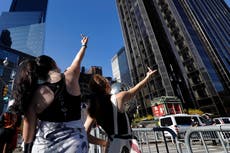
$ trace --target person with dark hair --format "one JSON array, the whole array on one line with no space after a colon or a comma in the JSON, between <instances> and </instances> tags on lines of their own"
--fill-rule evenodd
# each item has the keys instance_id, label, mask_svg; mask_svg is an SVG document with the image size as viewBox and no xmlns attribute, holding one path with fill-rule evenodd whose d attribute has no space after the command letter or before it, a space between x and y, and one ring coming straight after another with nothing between
<instances>
[{"instance_id":1,"label":"person with dark hair","mask_svg":"<svg viewBox=\"0 0 230 153\"><path fill-rule=\"evenodd\" d=\"M21 115L19 109L18 111L18 107L13 104L14 105L9 106L8 110L2 114L1 123L2 121L0 128L0 152L3 153L12 153L16 147L17 145L17 140L18 128L20 127L21 123Z\"/></svg>"},{"instance_id":2,"label":"person with dark hair","mask_svg":"<svg viewBox=\"0 0 230 153\"><path fill-rule=\"evenodd\" d=\"M149 67L145 78L133 87L126 91L120 91L111 95L111 87L109 81L105 78L97 74L93 76L89 84L91 91L93 92L91 100L88 107L88 115L84 125L88 134L88 138L89 142L95 144L103 146L107 148L110 153L119 153L123 150L130 150L130 141L132 137L131 132L131 126L130 126L127 114L125 112L125 103L135 96L137 93L148 81L156 72L158 70L151 70ZM90 136L91 127L96 123L101 126L108 136L109 141L97 138L91 135Z\"/></svg>"},{"instance_id":3,"label":"person with dark hair","mask_svg":"<svg viewBox=\"0 0 230 153\"><path fill-rule=\"evenodd\" d=\"M82 36L82 41L81 39L82 46L71 64L64 73L61 73L55 61L51 57L44 55L39 56L34 60L25 60L20 65L14 81L13 95L15 102L21 109L24 116L23 125L24 152L70 152L84 153L88 152L88 143L87 136L81 118L81 95L79 82L81 62L84 56L87 47L88 37Z\"/></svg>"}]
</instances>

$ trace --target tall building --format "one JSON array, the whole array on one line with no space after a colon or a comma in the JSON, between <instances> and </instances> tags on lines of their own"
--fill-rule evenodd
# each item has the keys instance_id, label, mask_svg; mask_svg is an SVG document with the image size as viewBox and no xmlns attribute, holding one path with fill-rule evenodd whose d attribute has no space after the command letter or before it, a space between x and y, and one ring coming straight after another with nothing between
<instances>
[{"instance_id":1,"label":"tall building","mask_svg":"<svg viewBox=\"0 0 230 153\"><path fill-rule=\"evenodd\" d=\"M87 72L87 74L98 74L102 75L102 67L100 66L91 66Z\"/></svg>"},{"instance_id":2,"label":"tall building","mask_svg":"<svg viewBox=\"0 0 230 153\"><path fill-rule=\"evenodd\" d=\"M44 50L45 27L46 13L47 8L48 0L13 0L11 6L9 10L9 12L3 12L0 17L0 35L5 34L1 31L5 31L7 30L12 42L10 46L12 49L18 50L30 55L35 56L37 56L43 54Z\"/></svg>"},{"instance_id":3,"label":"tall building","mask_svg":"<svg viewBox=\"0 0 230 153\"><path fill-rule=\"evenodd\" d=\"M0 115L5 109L8 104L8 102L11 97L11 93L12 81L14 78L15 73L18 65L23 59L28 58L33 58L36 56L43 54L44 50L45 27L46 13L48 0L12 0L11 6L8 12L3 12L0 17L0 91L1 95L0 96Z\"/></svg>"},{"instance_id":4,"label":"tall building","mask_svg":"<svg viewBox=\"0 0 230 153\"><path fill-rule=\"evenodd\" d=\"M90 94L89 83L90 80L94 74L97 74L102 75L102 67L98 66L92 66L86 71L85 67L83 67L81 68L81 72L79 80L79 83L81 88L81 92L83 96L84 97L85 95L89 95ZM83 103L85 100L83 97Z\"/></svg>"},{"instance_id":5,"label":"tall building","mask_svg":"<svg viewBox=\"0 0 230 153\"><path fill-rule=\"evenodd\" d=\"M129 87L132 86L131 78L129 68L126 54L125 49L125 47L122 47L118 52L116 55L115 54L111 61L112 67L112 72L114 80L116 80L116 81L124 84Z\"/></svg>"},{"instance_id":6,"label":"tall building","mask_svg":"<svg viewBox=\"0 0 230 153\"><path fill-rule=\"evenodd\" d=\"M229 115L230 99L230 76L229 71L230 67L229 63L230 55L229 41L230 21L230 13L229 8L223 0L216 1L214 0L195 0L144 0L117 0L117 7L119 15L125 43L126 50L132 78L134 84L141 80L145 75L148 66L158 69L158 73L141 92L138 97L140 103L141 102L142 107L146 107L146 102L154 97L167 96L176 96L180 98L185 108L198 108L206 112L213 113L216 115Z\"/></svg>"},{"instance_id":7,"label":"tall building","mask_svg":"<svg viewBox=\"0 0 230 153\"><path fill-rule=\"evenodd\" d=\"M4 47L0 45L0 115L7 108L8 104L8 102L12 97L11 98L12 83L16 73L17 69L19 63L26 58L28 59L29 58L33 59L34 57L30 55L5 47Z\"/></svg>"},{"instance_id":8,"label":"tall building","mask_svg":"<svg viewBox=\"0 0 230 153\"><path fill-rule=\"evenodd\" d=\"M86 72L85 67L82 67L80 75L79 82L81 90L82 98L82 102L87 103L89 99L89 97L92 93L92 92L89 87L89 83L92 78L93 75L97 74L102 75L103 73L102 67L98 66L91 66ZM110 82L112 82L112 78L110 77L106 77L106 79Z\"/></svg>"},{"instance_id":9,"label":"tall building","mask_svg":"<svg viewBox=\"0 0 230 153\"><path fill-rule=\"evenodd\" d=\"M125 47L122 47L113 57L111 60L112 71L113 77L113 83L115 83L116 84L112 84L112 88L111 93L116 90L121 88L121 90L127 90L133 86L130 73L127 57L125 49ZM130 119L133 118L133 114L135 114L138 107L137 101L134 97L133 99L129 101L126 105L125 109Z\"/></svg>"}]
</instances>

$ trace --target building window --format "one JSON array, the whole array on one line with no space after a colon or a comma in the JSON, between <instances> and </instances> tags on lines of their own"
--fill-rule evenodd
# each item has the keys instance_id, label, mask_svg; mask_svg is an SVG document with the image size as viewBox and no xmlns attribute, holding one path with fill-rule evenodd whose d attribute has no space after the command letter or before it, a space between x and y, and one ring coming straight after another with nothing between
<instances>
[{"instance_id":1,"label":"building window","mask_svg":"<svg viewBox=\"0 0 230 153\"><path fill-rule=\"evenodd\" d=\"M0 76L3 76L3 69L4 68L0 67Z\"/></svg>"},{"instance_id":2,"label":"building window","mask_svg":"<svg viewBox=\"0 0 230 153\"><path fill-rule=\"evenodd\" d=\"M207 93L206 93L204 88L197 90L197 92L198 96L203 98L206 97L207 97Z\"/></svg>"}]
</instances>

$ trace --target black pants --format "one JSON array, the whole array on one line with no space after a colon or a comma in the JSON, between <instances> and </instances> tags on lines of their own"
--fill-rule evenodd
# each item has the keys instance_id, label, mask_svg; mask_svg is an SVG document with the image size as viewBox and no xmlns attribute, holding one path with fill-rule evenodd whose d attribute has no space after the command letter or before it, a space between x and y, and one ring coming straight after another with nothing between
<instances>
[{"instance_id":1,"label":"black pants","mask_svg":"<svg viewBox=\"0 0 230 153\"><path fill-rule=\"evenodd\" d=\"M13 137L15 133L15 130L14 129L10 129L2 127L0 129L0 152L3 153L1 152L10 153L13 151L12 146L11 147ZM5 151L4 149L5 146Z\"/></svg>"}]
</instances>

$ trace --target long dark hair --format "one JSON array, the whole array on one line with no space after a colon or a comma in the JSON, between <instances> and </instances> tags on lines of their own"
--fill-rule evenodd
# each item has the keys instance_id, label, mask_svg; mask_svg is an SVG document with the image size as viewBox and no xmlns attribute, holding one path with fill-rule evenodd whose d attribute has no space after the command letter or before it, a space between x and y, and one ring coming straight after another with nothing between
<instances>
[{"instance_id":1,"label":"long dark hair","mask_svg":"<svg viewBox=\"0 0 230 153\"><path fill-rule=\"evenodd\" d=\"M110 91L108 90L112 89L110 87L109 81L105 78L102 76L98 74L94 74L89 83L90 90L95 93L98 94L109 94Z\"/></svg>"},{"instance_id":2,"label":"long dark hair","mask_svg":"<svg viewBox=\"0 0 230 153\"><path fill-rule=\"evenodd\" d=\"M48 72L51 70L58 72L59 70L57 66L55 61L50 57L46 55L40 55L42 56L38 56L35 60L37 64L38 68L38 73L39 79L44 80L44 81L48 79Z\"/></svg>"},{"instance_id":3,"label":"long dark hair","mask_svg":"<svg viewBox=\"0 0 230 153\"><path fill-rule=\"evenodd\" d=\"M88 110L90 116L94 118L97 118L101 112L102 110L103 112L103 107L108 104L109 104L111 95L110 94L108 91L110 90L110 86L108 80L102 76L98 74L95 74L91 79L89 83L89 87L92 93L92 96L91 96L89 105Z\"/></svg>"},{"instance_id":4,"label":"long dark hair","mask_svg":"<svg viewBox=\"0 0 230 153\"><path fill-rule=\"evenodd\" d=\"M27 59L20 63L20 64L17 71L16 76L14 80L13 89L13 97L15 101L15 105L17 105L23 114L26 112L30 102L32 95L35 90L37 86L38 77L37 72L37 65L34 59Z\"/></svg>"},{"instance_id":5,"label":"long dark hair","mask_svg":"<svg viewBox=\"0 0 230 153\"><path fill-rule=\"evenodd\" d=\"M39 84L38 85L38 80L41 80L46 81L48 78L48 72L52 70L55 71L59 71L55 61L50 57L45 55L41 55L34 60L35 59L27 59L22 62L21 63L18 68L14 82L13 91L13 97L15 100L15 104L20 107L20 110L24 113L26 112L30 103L32 97Z\"/></svg>"}]
</instances>

